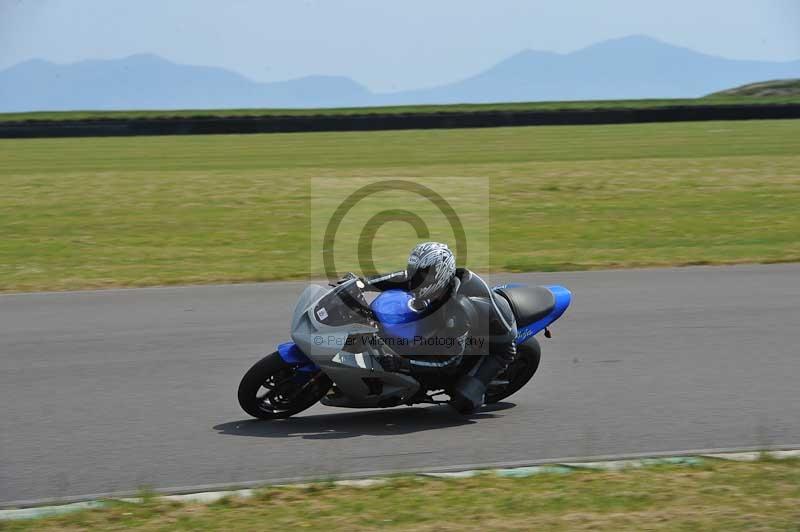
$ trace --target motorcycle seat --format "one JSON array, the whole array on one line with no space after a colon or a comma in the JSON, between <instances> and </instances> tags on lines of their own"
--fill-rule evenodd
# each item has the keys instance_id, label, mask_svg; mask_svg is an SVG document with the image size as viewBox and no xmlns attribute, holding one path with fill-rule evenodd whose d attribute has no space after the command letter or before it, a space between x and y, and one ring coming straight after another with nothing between
<instances>
[{"instance_id":1,"label":"motorcycle seat","mask_svg":"<svg viewBox=\"0 0 800 532\"><path fill-rule=\"evenodd\" d=\"M551 291L542 286L514 286L494 289L494 290L508 301L514 314L518 327L524 327L533 323L544 317L554 309L555 303L555 298Z\"/></svg>"}]
</instances>

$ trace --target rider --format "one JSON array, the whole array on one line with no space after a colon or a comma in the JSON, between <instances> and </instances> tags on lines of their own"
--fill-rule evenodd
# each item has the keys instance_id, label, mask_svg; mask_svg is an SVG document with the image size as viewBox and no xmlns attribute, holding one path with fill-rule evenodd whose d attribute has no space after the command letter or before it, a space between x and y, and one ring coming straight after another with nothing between
<instances>
[{"instance_id":1,"label":"rider","mask_svg":"<svg viewBox=\"0 0 800 532\"><path fill-rule=\"evenodd\" d=\"M366 279L367 286L379 291L391 289L403 289L410 292L413 298L408 305L420 318L420 323L424 323L424 337L443 341L422 343L427 345L446 346L435 348L443 355L480 354L481 359L468 374L461 377L453 390L451 404L459 411L468 412L481 407L488 384L512 361L516 354L516 324L510 306L504 298L494 293L482 278L465 268L456 268L454 255L445 243L426 242L413 247L405 270Z\"/></svg>"}]
</instances>

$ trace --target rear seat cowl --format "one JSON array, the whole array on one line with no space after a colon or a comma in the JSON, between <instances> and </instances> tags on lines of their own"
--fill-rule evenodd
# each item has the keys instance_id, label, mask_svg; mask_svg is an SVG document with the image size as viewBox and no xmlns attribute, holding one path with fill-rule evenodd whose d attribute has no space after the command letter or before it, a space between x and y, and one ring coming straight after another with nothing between
<instances>
[{"instance_id":1,"label":"rear seat cowl","mask_svg":"<svg viewBox=\"0 0 800 532\"><path fill-rule=\"evenodd\" d=\"M555 305L555 298L551 291L542 286L516 286L500 288L494 290L509 302L516 319L518 327L524 327L533 323L544 317L554 309Z\"/></svg>"}]
</instances>

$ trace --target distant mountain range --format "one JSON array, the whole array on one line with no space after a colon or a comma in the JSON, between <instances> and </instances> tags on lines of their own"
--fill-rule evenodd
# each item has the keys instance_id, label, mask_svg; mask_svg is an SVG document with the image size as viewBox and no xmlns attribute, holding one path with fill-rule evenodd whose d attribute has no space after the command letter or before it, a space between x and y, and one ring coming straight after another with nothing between
<instances>
[{"instance_id":1,"label":"distant mountain range","mask_svg":"<svg viewBox=\"0 0 800 532\"><path fill-rule=\"evenodd\" d=\"M576 100L697 97L738 85L764 80L800 77L800 61L776 62L734 60L711 56L642 36L633 36L602 42L569 54L523 51L476 75L463 80L433 88L390 93L375 93L347 77L327 76L310 76L282 82L259 83L224 68L180 65L151 54L140 54L116 60L93 60L61 65L41 60L30 60L0 71L0 112L47 110L95 110L354 107L380 105L503 102L520 101Z\"/></svg>"}]
</instances>

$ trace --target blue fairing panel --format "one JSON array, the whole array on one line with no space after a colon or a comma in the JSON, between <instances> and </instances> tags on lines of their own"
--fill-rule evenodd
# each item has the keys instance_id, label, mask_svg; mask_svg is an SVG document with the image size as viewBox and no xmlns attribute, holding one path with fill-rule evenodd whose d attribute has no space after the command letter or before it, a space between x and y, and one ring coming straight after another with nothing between
<instances>
[{"instance_id":1,"label":"blue fairing panel","mask_svg":"<svg viewBox=\"0 0 800 532\"><path fill-rule=\"evenodd\" d=\"M284 362L293 365L298 366L297 370L304 371L314 372L320 369L317 365L312 362L297 346L294 342L287 342L278 345L277 350Z\"/></svg>"},{"instance_id":2,"label":"blue fairing panel","mask_svg":"<svg viewBox=\"0 0 800 532\"><path fill-rule=\"evenodd\" d=\"M545 317L523 328L519 329L516 341L519 344L529 339L562 316L562 315L569 305L571 301L571 293L567 288L557 285L544 286L553 294L555 301L553 310Z\"/></svg>"}]
</instances>

